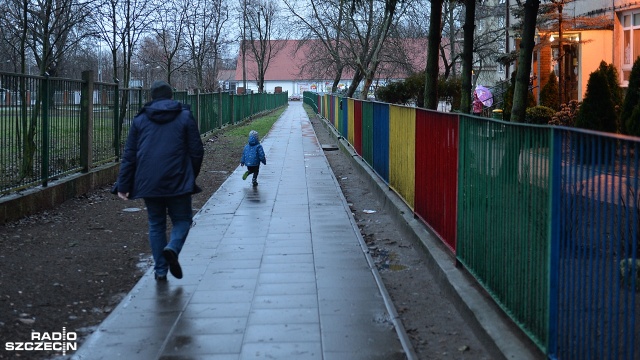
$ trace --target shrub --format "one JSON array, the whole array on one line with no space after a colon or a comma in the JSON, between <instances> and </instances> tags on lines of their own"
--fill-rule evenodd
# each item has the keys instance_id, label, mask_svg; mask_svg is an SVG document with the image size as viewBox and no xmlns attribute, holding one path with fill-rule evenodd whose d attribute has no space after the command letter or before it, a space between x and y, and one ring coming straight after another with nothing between
<instances>
[{"instance_id":1,"label":"shrub","mask_svg":"<svg viewBox=\"0 0 640 360\"><path fill-rule=\"evenodd\" d=\"M376 98L381 101L394 104L405 104L411 99L411 95L408 90L404 82L392 82L384 86L379 87L376 92Z\"/></svg>"},{"instance_id":2,"label":"shrub","mask_svg":"<svg viewBox=\"0 0 640 360\"><path fill-rule=\"evenodd\" d=\"M542 89L540 95L540 105L550 108L557 112L560 108L559 97L559 90L557 78L554 72L550 72L548 81Z\"/></svg>"},{"instance_id":3,"label":"shrub","mask_svg":"<svg viewBox=\"0 0 640 360\"><path fill-rule=\"evenodd\" d=\"M609 86L611 100L612 100L615 112L615 123L616 127L615 132L621 132L622 126L620 122L620 116L624 97L624 93L622 88L620 87L618 73L615 67L611 64L601 61L600 65L598 70L604 74L606 79Z\"/></svg>"},{"instance_id":4,"label":"shrub","mask_svg":"<svg viewBox=\"0 0 640 360\"><path fill-rule=\"evenodd\" d=\"M423 107L424 101L424 96L425 72L419 72L410 76L403 81L392 82L384 86L379 87L376 92L376 98L381 101L389 103L400 104L405 104L411 101L414 101L418 107Z\"/></svg>"},{"instance_id":5,"label":"shrub","mask_svg":"<svg viewBox=\"0 0 640 360\"><path fill-rule=\"evenodd\" d=\"M581 128L607 132L616 132L615 108L611 97L611 93L606 73L599 70L597 70L590 74L584 99L577 116L575 126Z\"/></svg>"},{"instance_id":6,"label":"shrub","mask_svg":"<svg viewBox=\"0 0 640 360\"><path fill-rule=\"evenodd\" d=\"M555 110L549 107L545 106L537 106L531 107L526 109L525 122L532 124L548 124L556 112Z\"/></svg>"},{"instance_id":7,"label":"shrub","mask_svg":"<svg viewBox=\"0 0 640 360\"><path fill-rule=\"evenodd\" d=\"M425 72L423 71L414 74L405 79L405 85L408 93L411 94L412 98L415 102L417 107L424 107L424 99L425 77Z\"/></svg>"},{"instance_id":8,"label":"shrub","mask_svg":"<svg viewBox=\"0 0 640 360\"><path fill-rule=\"evenodd\" d=\"M621 114L621 119L620 121L623 133L636 136L640 136L640 118L633 115L640 113L634 110L640 106L640 57L635 61L631 72L627 92L623 104Z\"/></svg>"},{"instance_id":9,"label":"shrub","mask_svg":"<svg viewBox=\"0 0 640 360\"><path fill-rule=\"evenodd\" d=\"M573 127L575 124L575 120L581 103L576 100L571 100L570 102L562 105L560 111L556 112L549 123L551 125L564 126Z\"/></svg>"}]
</instances>

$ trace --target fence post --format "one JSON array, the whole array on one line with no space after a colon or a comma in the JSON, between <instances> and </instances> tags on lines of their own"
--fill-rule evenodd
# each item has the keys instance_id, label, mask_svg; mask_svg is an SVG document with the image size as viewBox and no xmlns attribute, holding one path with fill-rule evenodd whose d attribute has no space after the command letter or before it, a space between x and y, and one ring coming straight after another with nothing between
<instances>
[{"instance_id":1,"label":"fence post","mask_svg":"<svg viewBox=\"0 0 640 360\"><path fill-rule=\"evenodd\" d=\"M41 93L39 96L41 100L40 104L42 107L42 156L41 179L43 188L44 187L48 186L49 168L49 148L50 144L49 125L49 96L50 80L49 76L46 72L42 81L42 88Z\"/></svg>"},{"instance_id":2,"label":"fence post","mask_svg":"<svg viewBox=\"0 0 640 360\"><path fill-rule=\"evenodd\" d=\"M229 106L230 112L230 120L229 125L233 125L234 123L235 113L235 109L234 100L236 95L233 93L231 93L230 96Z\"/></svg>"},{"instance_id":3,"label":"fence post","mask_svg":"<svg viewBox=\"0 0 640 360\"><path fill-rule=\"evenodd\" d=\"M93 77L93 70L82 71L81 99L80 102L80 163L82 168L82 172L88 172L92 167L93 153L92 155L93 133L93 90L94 86Z\"/></svg>"},{"instance_id":4,"label":"fence post","mask_svg":"<svg viewBox=\"0 0 640 360\"><path fill-rule=\"evenodd\" d=\"M562 139L563 133L552 126L549 130L551 137L550 171L549 174L550 183L549 200L550 205L548 237L550 241L549 268L549 303L548 326L549 330L547 348L547 353L550 358L556 358L558 354L558 335L559 331L558 324L559 308L558 299L559 295L560 251L560 213L561 209L560 205L562 181Z\"/></svg>"},{"instance_id":5,"label":"fence post","mask_svg":"<svg viewBox=\"0 0 640 360\"><path fill-rule=\"evenodd\" d=\"M114 109L113 116L114 142L113 144L116 161L120 161L120 151L121 133L122 125L119 120L119 99L120 95L119 88L119 80L116 78L114 78L115 85L114 92Z\"/></svg>"},{"instance_id":6,"label":"fence post","mask_svg":"<svg viewBox=\"0 0 640 360\"><path fill-rule=\"evenodd\" d=\"M218 110L217 114L218 119L217 120L219 129L222 128L222 121L223 115L222 117L223 109L223 103L222 90L219 90L218 93Z\"/></svg>"},{"instance_id":7,"label":"fence post","mask_svg":"<svg viewBox=\"0 0 640 360\"><path fill-rule=\"evenodd\" d=\"M203 122L201 114L201 109L200 94L200 90L201 89L197 88L194 90L195 94L196 117L198 120L198 126L199 130L203 128L202 124Z\"/></svg>"}]
</instances>

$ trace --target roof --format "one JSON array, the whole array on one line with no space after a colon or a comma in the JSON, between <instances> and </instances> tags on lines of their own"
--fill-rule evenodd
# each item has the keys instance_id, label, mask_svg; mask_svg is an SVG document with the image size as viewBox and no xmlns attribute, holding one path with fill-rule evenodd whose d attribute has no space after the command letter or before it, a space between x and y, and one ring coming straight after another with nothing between
<instances>
[{"instance_id":1,"label":"roof","mask_svg":"<svg viewBox=\"0 0 640 360\"><path fill-rule=\"evenodd\" d=\"M275 54L269 62L265 76L265 81L284 81L332 79L334 76L330 69L329 61L323 59L324 55L320 40L271 40L270 44ZM385 44L399 43L403 51L391 50L382 55L383 59L378 69L377 79L402 79L415 72L423 70L426 64L426 49L427 39L422 38L418 39L389 39ZM246 76L249 81L257 81L257 64L249 46L246 48ZM242 51L240 46L235 75L235 80L242 81ZM343 72L343 80L353 77L353 71L350 69Z\"/></svg>"},{"instance_id":2,"label":"roof","mask_svg":"<svg viewBox=\"0 0 640 360\"><path fill-rule=\"evenodd\" d=\"M229 81L234 80L235 76L235 69L224 69L218 71L218 81Z\"/></svg>"}]
</instances>

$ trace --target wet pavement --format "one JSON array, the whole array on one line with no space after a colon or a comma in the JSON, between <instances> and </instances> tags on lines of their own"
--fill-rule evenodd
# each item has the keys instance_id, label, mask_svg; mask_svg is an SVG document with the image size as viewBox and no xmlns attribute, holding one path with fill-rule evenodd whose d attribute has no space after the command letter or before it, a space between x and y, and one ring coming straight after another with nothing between
<instances>
[{"instance_id":1,"label":"wet pavement","mask_svg":"<svg viewBox=\"0 0 640 360\"><path fill-rule=\"evenodd\" d=\"M168 283L157 283L149 270L114 311L73 355L72 359L257 359L411 359L415 356L406 335L369 256L361 236L301 103L290 104L263 142L268 164L261 167L258 187L252 187L250 179L243 181L241 175L246 168L238 168L194 217L194 225L179 257L185 278L178 280L169 275Z\"/></svg>"}]
</instances>

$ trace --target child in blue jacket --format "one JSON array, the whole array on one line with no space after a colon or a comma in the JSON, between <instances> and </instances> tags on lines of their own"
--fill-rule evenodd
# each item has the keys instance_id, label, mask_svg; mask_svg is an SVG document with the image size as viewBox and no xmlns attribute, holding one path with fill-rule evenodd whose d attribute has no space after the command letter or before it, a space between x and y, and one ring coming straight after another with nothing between
<instances>
[{"instance_id":1,"label":"child in blue jacket","mask_svg":"<svg viewBox=\"0 0 640 360\"><path fill-rule=\"evenodd\" d=\"M257 178L259 173L260 163L266 164L266 159L264 151L259 139L258 132L254 130L251 130L248 139L248 143L244 147L243 153L240 162L242 167L246 165L248 170L241 176L245 181L249 174L253 174L253 178L252 182L253 186L258 186Z\"/></svg>"}]
</instances>

